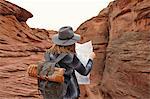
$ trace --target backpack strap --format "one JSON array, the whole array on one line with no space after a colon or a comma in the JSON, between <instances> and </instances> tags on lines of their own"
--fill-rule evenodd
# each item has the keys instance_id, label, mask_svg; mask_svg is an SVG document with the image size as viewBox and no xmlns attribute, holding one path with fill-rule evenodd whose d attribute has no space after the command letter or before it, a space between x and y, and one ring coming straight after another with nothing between
<instances>
[{"instance_id":1,"label":"backpack strap","mask_svg":"<svg viewBox=\"0 0 150 99\"><path fill-rule=\"evenodd\" d=\"M49 71L51 71L50 74L53 74L56 63L57 63L64 58L67 54L63 53L59 55L58 55L55 60L50 60L49 62L45 62L42 67L42 69L39 74L40 76L40 73L46 76L47 74L48 76Z\"/></svg>"},{"instance_id":2,"label":"backpack strap","mask_svg":"<svg viewBox=\"0 0 150 99\"><path fill-rule=\"evenodd\" d=\"M63 53L59 55L54 61L55 65L57 63L64 58L67 54Z\"/></svg>"},{"instance_id":3,"label":"backpack strap","mask_svg":"<svg viewBox=\"0 0 150 99\"><path fill-rule=\"evenodd\" d=\"M67 54L63 53L58 56L57 57L55 60L52 61L54 61L50 68L51 71L55 71L54 70L56 63L57 63L63 59Z\"/></svg>"}]
</instances>

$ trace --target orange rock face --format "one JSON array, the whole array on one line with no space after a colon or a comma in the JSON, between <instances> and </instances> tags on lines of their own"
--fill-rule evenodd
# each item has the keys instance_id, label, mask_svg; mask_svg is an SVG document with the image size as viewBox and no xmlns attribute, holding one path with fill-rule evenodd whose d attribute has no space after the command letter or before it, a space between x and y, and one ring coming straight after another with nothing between
<instances>
[{"instance_id":1,"label":"orange rock face","mask_svg":"<svg viewBox=\"0 0 150 99\"><path fill-rule=\"evenodd\" d=\"M97 16L91 19L84 23L78 28L76 32L80 34L82 37L82 38L81 42L85 42L91 40L92 40L93 45L94 47L94 51L96 55L96 59L94 61L94 65L91 74L91 85L81 86L81 94L82 99L101 99L101 92L99 90L99 86L100 86L103 73L105 64L106 53L106 49L108 44L108 32L109 34L108 27L108 18L107 20L108 14L104 12L107 15L101 16Z\"/></svg>"},{"instance_id":2,"label":"orange rock face","mask_svg":"<svg viewBox=\"0 0 150 99\"><path fill-rule=\"evenodd\" d=\"M91 74L91 85L81 86L81 99L146 99L150 99L150 0L117 0L110 3L108 7L103 10L96 16L88 20L82 24L76 31L76 33L80 34L82 37L81 43L91 40L93 44L96 55L96 59L94 61L94 65ZM51 36L57 32L55 31L50 31L42 29L35 29L31 28L26 24L26 20L32 17L32 14L24 9L3 0L0 0L0 81L0 98L5 99L42 99L38 92L36 79L31 78L27 76L26 70L28 65L42 60L44 51L51 46Z\"/></svg>"},{"instance_id":3,"label":"orange rock face","mask_svg":"<svg viewBox=\"0 0 150 99\"><path fill-rule=\"evenodd\" d=\"M30 98L35 99L39 98L37 87L37 83L36 79L30 78L27 75L26 70L28 65L32 63L35 63L43 59L43 52L48 48L51 46L51 35L52 35L57 32L53 31L47 31L43 29L30 29L26 23L26 20L31 17L32 17L32 14L25 10L15 5L5 1L1 0L0 3L0 99L25 99Z\"/></svg>"},{"instance_id":4,"label":"orange rock face","mask_svg":"<svg viewBox=\"0 0 150 99\"><path fill-rule=\"evenodd\" d=\"M90 89L89 91L85 91L86 97L90 97L97 96L100 89L104 99L149 99L150 97L150 59L150 0L117 0L110 3L109 6L99 13L99 15L87 21L80 26L77 31L79 33L83 36L83 42L85 41L92 40L97 56L93 70L92 82L91 85L84 87ZM94 98L96 99L101 99L100 98Z\"/></svg>"}]
</instances>

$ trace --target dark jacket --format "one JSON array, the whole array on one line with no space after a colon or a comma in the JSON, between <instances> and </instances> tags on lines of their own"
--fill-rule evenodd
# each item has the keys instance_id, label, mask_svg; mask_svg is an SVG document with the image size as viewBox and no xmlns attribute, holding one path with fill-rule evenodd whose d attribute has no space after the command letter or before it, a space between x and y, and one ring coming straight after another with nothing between
<instances>
[{"instance_id":1,"label":"dark jacket","mask_svg":"<svg viewBox=\"0 0 150 99\"><path fill-rule=\"evenodd\" d=\"M64 98L62 99L78 99L78 98L80 94L79 86L75 75L75 70L82 75L87 76L91 70L92 68L93 62L90 58L86 66L85 68L82 63L80 61L75 54L67 54L63 59L56 64L56 67L61 67L66 69L65 72L64 76L65 78L65 83L64 94ZM48 60L52 60L58 57L60 55L58 54L53 54L49 53L49 55L47 54L45 54L45 60L50 61Z\"/></svg>"}]
</instances>

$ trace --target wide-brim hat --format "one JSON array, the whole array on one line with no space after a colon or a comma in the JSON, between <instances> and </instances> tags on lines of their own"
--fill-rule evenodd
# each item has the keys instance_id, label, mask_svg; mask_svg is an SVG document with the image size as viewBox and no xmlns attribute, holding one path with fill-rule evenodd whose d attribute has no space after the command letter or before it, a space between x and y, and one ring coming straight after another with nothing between
<instances>
[{"instance_id":1,"label":"wide-brim hat","mask_svg":"<svg viewBox=\"0 0 150 99\"><path fill-rule=\"evenodd\" d=\"M79 35L75 33L74 32L72 28L73 27L67 26L60 28L57 35L56 33L52 38L53 43L57 44L55 45L67 46L72 45L78 41L80 40L80 35Z\"/></svg>"}]
</instances>

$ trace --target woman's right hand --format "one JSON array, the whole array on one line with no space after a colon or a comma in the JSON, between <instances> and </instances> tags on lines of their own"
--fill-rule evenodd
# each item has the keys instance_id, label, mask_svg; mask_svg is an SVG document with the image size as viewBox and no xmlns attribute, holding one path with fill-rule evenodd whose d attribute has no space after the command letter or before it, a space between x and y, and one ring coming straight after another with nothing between
<instances>
[{"instance_id":1,"label":"woman's right hand","mask_svg":"<svg viewBox=\"0 0 150 99\"><path fill-rule=\"evenodd\" d=\"M93 51L90 55L90 59L92 59L93 60L96 56L94 52Z\"/></svg>"}]
</instances>

